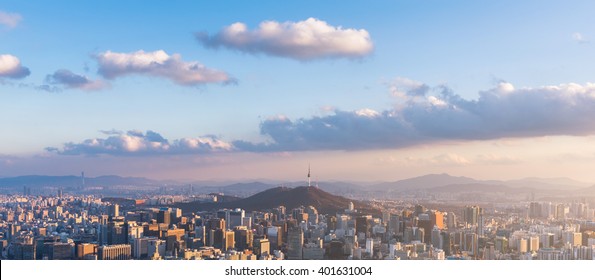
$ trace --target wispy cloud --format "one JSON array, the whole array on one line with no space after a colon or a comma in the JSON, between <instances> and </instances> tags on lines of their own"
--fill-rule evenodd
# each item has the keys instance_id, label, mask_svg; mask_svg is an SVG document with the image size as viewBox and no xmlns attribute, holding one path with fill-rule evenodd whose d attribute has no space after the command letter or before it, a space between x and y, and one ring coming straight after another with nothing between
<instances>
[{"instance_id":1,"label":"wispy cloud","mask_svg":"<svg viewBox=\"0 0 595 280\"><path fill-rule=\"evenodd\" d=\"M219 70L208 68L200 63L195 61L187 62L183 61L181 55L177 54L169 55L163 50L159 50L152 52L147 52L141 50L131 53L119 53L108 51L94 56L99 66L98 73L108 79L114 79L123 76L134 74L147 75L169 79L175 83L180 85L189 86L200 85L210 83L233 83L236 81L228 74Z\"/></svg>"},{"instance_id":2,"label":"wispy cloud","mask_svg":"<svg viewBox=\"0 0 595 280\"><path fill-rule=\"evenodd\" d=\"M374 47L368 31L364 29L356 29L331 26L326 22L312 17L306 20L297 22L285 22L267 21L261 22L255 30L249 30L246 24L238 22L224 28L214 35L202 32L196 34L197 40L205 46L213 48L224 47L248 53L263 53L269 55L292 58L299 60L310 60L324 58L359 58L370 54Z\"/></svg>"},{"instance_id":3,"label":"wispy cloud","mask_svg":"<svg viewBox=\"0 0 595 280\"><path fill-rule=\"evenodd\" d=\"M380 157L375 160L374 164L381 166L387 165L408 166L464 166L481 164L482 165L511 165L521 163L521 159L512 156L489 154L481 154L473 157L461 155L456 153L444 153L438 155L426 157L412 156L398 157L393 155Z\"/></svg>"},{"instance_id":4,"label":"wispy cloud","mask_svg":"<svg viewBox=\"0 0 595 280\"><path fill-rule=\"evenodd\" d=\"M514 156L504 155L487 154L483 154L481 155L477 155L475 159L474 160L475 163L493 165L511 165L520 163L523 161L519 158Z\"/></svg>"},{"instance_id":5,"label":"wispy cloud","mask_svg":"<svg viewBox=\"0 0 595 280\"><path fill-rule=\"evenodd\" d=\"M586 39L583 34L579 32L576 32L572 34L573 41L574 40L580 44L584 44L589 43L589 40Z\"/></svg>"},{"instance_id":6,"label":"wispy cloud","mask_svg":"<svg viewBox=\"0 0 595 280\"><path fill-rule=\"evenodd\" d=\"M85 76L76 74L68 70L64 69L60 69L50 75L46 75L46 82L56 85L60 85L72 89L78 89L91 91L96 90L100 90L109 87L109 85L107 82L100 80L92 80Z\"/></svg>"},{"instance_id":7,"label":"wispy cloud","mask_svg":"<svg viewBox=\"0 0 595 280\"><path fill-rule=\"evenodd\" d=\"M162 155L197 154L208 153L220 151L229 151L234 148L228 143L221 140L214 136L210 135L192 138L183 138L170 141L166 139L158 133L153 131L135 131L121 132L113 130L104 132L108 137L87 139L79 143L65 143L62 148L49 147L45 150L64 155L104 155L127 156Z\"/></svg>"},{"instance_id":8,"label":"wispy cloud","mask_svg":"<svg viewBox=\"0 0 595 280\"><path fill-rule=\"evenodd\" d=\"M22 18L21 14L15 13L10 13L2 11L0 11L0 25L3 25L9 28L14 28L21 22Z\"/></svg>"},{"instance_id":9,"label":"wispy cloud","mask_svg":"<svg viewBox=\"0 0 595 280\"><path fill-rule=\"evenodd\" d=\"M459 166L468 165L472 162L463 156L457 154L451 153L442 154L429 158L407 157L405 159L405 164L410 165L425 165L446 166Z\"/></svg>"},{"instance_id":10,"label":"wispy cloud","mask_svg":"<svg viewBox=\"0 0 595 280\"><path fill-rule=\"evenodd\" d=\"M20 79L26 77L30 74L30 70L22 65L19 59L15 56L8 54L0 54L0 78L5 78Z\"/></svg>"},{"instance_id":11,"label":"wispy cloud","mask_svg":"<svg viewBox=\"0 0 595 280\"><path fill-rule=\"evenodd\" d=\"M405 95L405 101L397 108L379 112L369 109L350 111L335 110L334 114L294 120L285 117L269 118L260 124L260 133L270 138L269 142L255 143L243 141L233 141L234 145L239 149L253 151L339 150L358 150L392 148L399 148L423 144L450 141L460 141L555 135L588 135L595 134L595 84L589 83L584 85L572 84L517 89L510 83L503 82L494 88L480 92L478 100L466 100L442 85L431 91L438 93L431 95Z\"/></svg>"}]
</instances>

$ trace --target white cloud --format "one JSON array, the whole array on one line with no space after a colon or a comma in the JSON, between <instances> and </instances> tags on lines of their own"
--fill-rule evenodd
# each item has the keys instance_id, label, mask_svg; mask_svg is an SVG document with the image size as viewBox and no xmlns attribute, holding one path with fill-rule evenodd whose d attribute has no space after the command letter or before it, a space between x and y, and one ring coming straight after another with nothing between
<instances>
[{"instance_id":1,"label":"white cloud","mask_svg":"<svg viewBox=\"0 0 595 280\"><path fill-rule=\"evenodd\" d=\"M30 74L30 70L26 67L22 66L20 59L15 56L8 54L0 54L0 78L4 77L7 78L20 79L25 77Z\"/></svg>"},{"instance_id":2,"label":"white cloud","mask_svg":"<svg viewBox=\"0 0 595 280\"><path fill-rule=\"evenodd\" d=\"M64 69L60 69L51 75L46 76L46 80L48 83L62 85L68 88L72 88L91 91L96 90L100 90L109 87L109 85L107 82L100 80L92 80L85 76L76 74L68 70Z\"/></svg>"},{"instance_id":3,"label":"white cloud","mask_svg":"<svg viewBox=\"0 0 595 280\"><path fill-rule=\"evenodd\" d=\"M231 144L223 141L214 136L209 135L195 138L183 138L170 141L164 138L158 133L151 131L144 133L140 131L135 131L121 132L113 130L102 132L108 136L105 138L97 138L87 139L79 143L65 143L61 149L51 147L46 150L65 155L99 155L104 154L120 156L151 155L157 155L200 154L221 151L230 151L234 148Z\"/></svg>"},{"instance_id":4,"label":"white cloud","mask_svg":"<svg viewBox=\"0 0 595 280\"><path fill-rule=\"evenodd\" d=\"M308 18L307 20L296 22L285 22L267 21L261 22L257 29L249 30L245 23L238 22L224 28L217 33L211 36L205 33L199 33L195 36L204 46L216 48L221 46L249 53L262 53L275 56L287 57L299 60L310 60L324 58L358 58L370 54L373 50L373 45L368 32L364 29L345 29L340 26L336 27L330 25L326 22L315 18Z\"/></svg>"},{"instance_id":5,"label":"white cloud","mask_svg":"<svg viewBox=\"0 0 595 280\"><path fill-rule=\"evenodd\" d=\"M359 116L365 117L369 117L371 118L376 117L380 114L376 111L371 109L365 108L363 109L362 109L355 111L355 114Z\"/></svg>"},{"instance_id":6,"label":"white cloud","mask_svg":"<svg viewBox=\"0 0 595 280\"><path fill-rule=\"evenodd\" d=\"M165 78L169 79L178 84L188 86L205 84L210 83L231 83L235 81L226 73L222 71L208 68L196 61L184 62L179 54L168 55L165 51L161 50L150 52L140 50L132 53L119 53L108 51L95 56L99 65L99 74L108 79L113 79L123 76L133 74L141 74Z\"/></svg>"},{"instance_id":7,"label":"white cloud","mask_svg":"<svg viewBox=\"0 0 595 280\"><path fill-rule=\"evenodd\" d=\"M4 25L10 28L14 28L15 27L19 24L22 19L21 15L17 13L9 13L2 11L0 11L0 25Z\"/></svg>"}]
</instances>

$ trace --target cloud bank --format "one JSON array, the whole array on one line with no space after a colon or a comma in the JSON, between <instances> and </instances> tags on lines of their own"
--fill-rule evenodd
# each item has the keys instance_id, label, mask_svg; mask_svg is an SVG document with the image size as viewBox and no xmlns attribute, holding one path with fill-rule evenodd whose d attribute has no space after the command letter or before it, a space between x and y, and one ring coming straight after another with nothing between
<instances>
[{"instance_id":1,"label":"cloud bank","mask_svg":"<svg viewBox=\"0 0 595 280\"><path fill-rule=\"evenodd\" d=\"M15 13L10 13L2 11L0 11L0 25L3 25L9 28L14 28L19 24L22 19L22 15Z\"/></svg>"},{"instance_id":2,"label":"cloud bank","mask_svg":"<svg viewBox=\"0 0 595 280\"><path fill-rule=\"evenodd\" d=\"M369 109L350 111L335 110L334 114L293 120L283 117L269 118L260 124L260 133L271 139L267 143L253 143L239 140L233 142L237 149L257 152L315 150L355 150L400 148L423 144L451 141L464 141L522 137L534 137L552 135L570 135L579 136L595 134L595 84L589 82L585 85L573 84L518 89L509 83L502 82L494 88L479 93L479 99L468 101L444 86L433 88L434 95L428 94L430 90L423 90L424 94L418 93L400 95L401 101L394 109L379 112ZM422 83L415 83L414 88L419 89Z\"/></svg>"},{"instance_id":3,"label":"cloud bank","mask_svg":"<svg viewBox=\"0 0 595 280\"><path fill-rule=\"evenodd\" d=\"M325 58L359 58L370 54L374 47L368 32L363 29L345 29L340 26L336 27L330 25L324 21L312 18L297 22L287 22L265 21L260 23L257 29L251 30L244 23L238 22L224 28L212 36L203 32L196 34L197 40L205 46L212 48L226 47L248 53L262 53L274 56L286 57L304 61Z\"/></svg>"},{"instance_id":4,"label":"cloud bank","mask_svg":"<svg viewBox=\"0 0 595 280\"><path fill-rule=\"evenodd\" d=\"M8 54L0 54L0 78L4 78L19 79L26 77L30 74L30 70L22 65L19 59L15 56Z\"/></svg>"},{"instance_id":5,"label":"cloud bank","mask_svg":"<svg viewBox=\"0 0 595 280\"><path fill-rule=\"evenodd\" d=\"M145 133L138 131L130 131L126 132L114 131L102 131L108 137L102 138L94 138L85 140L79 143L65 143L61 149L50 147L45 150L64 155L112 155L117 156L168 155L191 154L201 154L219 151L228 151L232 150L232 146L214 136L209 135L195 138L183 138L170 141L162 136L158 133L150 130Z\"/></svg>"},{"instance_id":6,"label":"cloud bank","mask_svg":"<svg viewBox=\"0 0 595 280\"><path fill-rule=\"evenodd\" d=\"M213 136L186 138L170 141L153 131L142 132L130 131L125 133L117 131L103 131L109 137L88 139L80 143L67 143L60 149L48 148L60 154L80 154L95 155L99 154L126 155L203 153L225 151L248 152L282 152L301 151L397 149L419 145L450 142L564 135L578 136L595 135L595 83L581 85L573 83L532 88L516 88L510 83L502 82L493 88L479 93L479 98L474 100L465 99L443 86L436 87L423 91L427 93L405 94L393 109L378 111L367 108L351 111L334 110L330 115L318 116L293 120L283 116L274 116L260 123L260 133L269 140L257 143L241 140L225 142ZM480 159L486 162L514 162L511 158L484 157ZM456 160L450 156L440 160Z\"/></svg>"},{"instance_id":7,"label":"cloud bank","mask_svg":"<svg viewBox=\"0 0 595 280\"><path fill-rule=\"evenodd\" d=\"M168 55L165 51L159 50L152 52L147 52L140 50L132 53L118 53L109 51L95 55L97 61L99 66L98 73L108 79L114 79L123 76L134 74L146 75L168 79L179 85L189 86L200 85L210 83L232 83L235 81L228 74L222 71L208 68L196 61L184 62L179 54Z\"/></svg>"},{"instance_id":8,"label":"cloud bank","mask_svg":"<svg viewBox=\"0 0 595 280\"><path fill-rule=\"evenodd\" d=\"M110 86L109 84L101 80L91 80L85 76L76 74L68 70L64 69L61 69L46 77L46 81L51 84L60 85L67 87L66 88L86 90L92 91L95 90L100 90Z\"/></svg>"}]
</instances>

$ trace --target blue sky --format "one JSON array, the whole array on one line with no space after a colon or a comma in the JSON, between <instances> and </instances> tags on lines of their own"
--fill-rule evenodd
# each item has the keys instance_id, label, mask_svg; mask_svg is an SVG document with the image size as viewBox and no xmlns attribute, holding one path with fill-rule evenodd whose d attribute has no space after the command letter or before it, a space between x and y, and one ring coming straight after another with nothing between
<instances>
[{"instance_id":1,"label":"blue sky","mask_svg":"<svg viewBox=\"0 0 595 280\"><path fill-rule=\"evenodd\" d=\"M90 174L113 174L188 179L302 178L299 169L311 162L325 179L389 180L436 172L488 178L535 176L566 176L595 182L587 167L595 162L595 150L592 144L595 91L593 72L595 25L593 1L422 1L389 1L373 3L338 1L260 1L256 3L244 1L103 1L99 2L45 1L2 1L0 9L0 176L31 174L77 174L82 167ZM267 22L282 30L280 34L258 27ZM301 32L306 32L310 41L299 43ZM228 33L243 25L245 33Z\"/></svg>"}]
</instances>

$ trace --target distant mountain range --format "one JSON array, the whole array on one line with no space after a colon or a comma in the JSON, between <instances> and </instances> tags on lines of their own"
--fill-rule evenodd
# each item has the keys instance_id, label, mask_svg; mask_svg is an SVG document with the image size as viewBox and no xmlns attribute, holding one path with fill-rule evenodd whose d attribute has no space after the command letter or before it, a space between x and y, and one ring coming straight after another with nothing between
<instances>
[{"instance_id":1,"label":"distant mountain range","mask_svg":"<svg viewBox=\"0 0 595 280\"><path fill-rule=\"evenodd\" d=\"M586 189L594 184L581 182L567 178L527 178L516 180L503 181L497 180L478 180L466 177L456 177L445 174L430 174L422 176L393 182L386 182L370 186L368 190L379 192L391 192L395 193L416 191L423 190L442 191L449 190L453 191L486 190L505 192L516 191L544 191L548 190L571 191Z\"/></svg>"},{"instance_id":2,"label":"distant mountain range","mask_svg":"<svg viewBox=\"0 0 595 280\"><path fill-rule=\"evenodd\" d=\"M367 194L374 196L385 194L391 194L410 193L420 191L447 192L468 192L472 191L487 192L500 192L511 193L552 191L560 193L571 191L589 195L595 195L595 185L566 178L537 178L533 177L515 180L504 181L500 180L478 180L467 177L457 177L446 174L431 174L392 182L385 182L372 184L331 181L314 183L323 191L344 196ZM245 197L270 189L281 186L293 187L303 186L305 182L292 182L280 183L273 181L242 182L238 183L227 182L223 185L213 182L201 181L194 183L186 183L169 180L155 180L139 177L111 176L86 177L85 186L164 186L179 187L192 185L196 191L204 193L222 193L236 196ZM80 176L46 176L33 175L27 176L0 178L0 188L13 187L52 187L77 188L81 186L82 180Z\"/></svg>"},{"instance_id":3,"label":"distant mountain range","mask_svg":"<svg viewBox=\"0 0 595 280\"><path fill-rule=\"evenodd\" d=\"M353 202L356 208L365 213L374 214L378 214L379 210L375 209L366 203L331 194L316 187L308 187L303 186L294 188L284 187L277 187L269 189L239 200L219 203L203 203L199 202L181 203L174 206L181 208L185 212L191 212L206 211L224 208L241 208L248 211L271 209L275 208L281 205L285 206L288 210L302 206L314 206L320 213L327 214L334 214L348 208L349 202Z\"/></svg>"}]
</instances>

